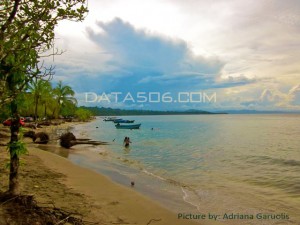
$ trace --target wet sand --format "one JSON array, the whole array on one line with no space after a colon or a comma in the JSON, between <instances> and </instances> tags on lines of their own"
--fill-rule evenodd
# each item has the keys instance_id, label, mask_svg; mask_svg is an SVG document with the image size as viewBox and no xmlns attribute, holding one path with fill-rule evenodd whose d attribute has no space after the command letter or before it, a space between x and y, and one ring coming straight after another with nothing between
<instances>
[{"instance_id":1,"label":"wet sand","mask_svg":"<svg viewBox=\"0 0 300 225\"><path fill-rule=\"evenodd\" d=\"M83 194L90 205L89 209L91 210L87 217L89 221L97 222L104 221L109 223L132 224L146 224L153 220L152 223L159 224L196 224L190 221L178 220L176 214L172 213L156 203L138 193L131 188L127 188L112 182L111 180L99 174L84 168L79 167L75 165L68 160L48 152L35 149L30 150L30 155L40 158L44 165L48 168L58 173L62 173L64 176L63 183L70 189L77 193Z\"/></svg>"}]
</instances>

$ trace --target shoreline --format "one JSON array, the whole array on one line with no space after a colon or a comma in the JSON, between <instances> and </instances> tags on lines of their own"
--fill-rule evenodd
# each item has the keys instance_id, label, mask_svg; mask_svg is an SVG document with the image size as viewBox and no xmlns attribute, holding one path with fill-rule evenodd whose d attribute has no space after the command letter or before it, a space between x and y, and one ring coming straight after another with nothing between
<instances>
[{"instance_id":1,"label":"shoreline","mask_svg":"<svg viewBox=\"0 0 300 225\"><path fill-rule=\"evenodd\" d=\"M116 219L114 220L130 224L146 224L153 220L157 224L196 224L200 224L190 220L178 220L176 214L171 212L152 200L142 195L136 191L113 182L109 178L91 170L76 165L67 159L46 151L40 150L37 148L32 148L30 151L30 155L36 156L41 159L42 163L48 168L58 173L65 175L65 178L63 182L66 186L77 193L83 194L85 196L89 199L89 203L97 207L91 209L91 215L88 217L94 218L93 221L104 221L107 217ZM104 219L102 214L106 214Z\"/></svg>"},{"instance_id":2,"label":"shoreline","mask_svg":"<svg viewBox=\"0 0 300 225\"><path fill-rule=\"evenodd\" d=\"M43 150L43 146L47 148L54 148L51 150L57 151L60 147L54 145L36 145L27 143L29 154L21 157L21 161L25 163L20 168L20 189L22 194L34 195L37 200L38 204L53 204L58 207L74 212L78 212L82 216L85 221L107 224L156 224L167 225L172 224L177 225L188 224L195 225L200 223L190 220L178 219L176 214L165 208L157 202L141 194L130 187L126 187L113 181L108 177L92 170L75 164L70 159L60 156L56 153ZM8 170L1 169L1 191L6 191L8 183ZM62 126L52 127L47 127L46 130L55 133L57 129L67 130L71 127L78 124L65 124ZM4 146L0 146L1 164L5 163L9 157ZM5 210L0 209L0 222L3 217ZM43 128L36 131L46 131ZM82 149L82 145L76 148ZM76 150L66 150L75 152Z\"/></svg>"},{"instance_id":3,"label":"shoreline","mask_svg":"<svg viewBox=\"0 0 300 225\"><path fill-rule=\"evenodd\" d=\"M182 190L182 186L174 184L173 182L165 179L162 180L147 171L138 169L130 166L130 164L122 164L123 161L117 162L113 159L105 159L106 152L100 153L100 158L98 152L94 152L87 150L81 150L80 147L73 150L69 155L69 160L76 165L93 171L106 177L114 183L126 188L130 187L130 183L131 181L135 182L134 191L158 203L168 210L176 214L177 213L182 212L199 213L194 205L184 200L184 190Z\"/></svg>"},{"instance_id":4,"label":"shoreline","mask_svg":"<svg viewBox=\"0 0 300 225\"><path fill-rule=\"evenodd\" d=\"M104 209L106 210L106 207L111 207L114 213L114 207L119 207L118 194L111 194L108 183L118 186L125 192L130 191L135 192L135 195L144 197L142 199L147 199L157 205L153 211L153 212L159 208L162 208L167 211L170 216L174 219L181 224L197 224L188 219L177 219L178 213L182 213L184 215L197 215L197 213L187 210L181 205L175 210L158 200L156 200L166 193L164 192L173 191L166 186L160 190L155 182L149 182L149 179L144 180L140 176L144 171L140 168L140 173L135 176L125 176L134 174L135 171L130 171L126 170L126 166L131 167L132 162L128 159L130 161L126 161L124 166L119 167L119 163L128 157L117 157L117 163L115 162L115 158L111 157L111 150L114 150L113 154L123 150L121 149L115 149L115 145L107 146L100 146L90 147L86 145L78 145L68 150L62 148L58 146L56 139L53 139L53 142L46 145L41 145L29 144L33 150L37 148L45 150L50 150L51 152L37 151L46 154L45 159L45 166L44 163L39 163L43 166L38 168L43 169L49 168L46 163L53 163L54 159L48 157L50 153L55 157L61 158L63 160L61 168L57 168L56 163L54 166L53 171L57 171L56 173L61 174L64 178L62 183L65 184L64 193L68 193L70 191L75 191L78 195L83 197L83 201L76 202L73 206L78 206L78 210L82 207L81 203L85 205L89 210L94 212L92 217L91 214L93 212L88 213L89 217L88 221L95 221L100 219L98 213L107 213L107 215L101 217L104 224L121 223L116 220L115 214L113 215L108 211L101 211ZM275 206L268 208L267 207L261 208L263 202L272 202L273 193L276 194L274 189L256 188L254 192L260 191L258 194L268 193L268 195L264 195L262 201L256 202L257 198L253 198L250 196L253 191L249 191L245 190L242 197L246 194L249 195L240 201L246 205L238 204L238 195L233 195L234 189L227 190L230 198L225 198L226 202L219 201L221 204L226 203L229 207L225 208L217 208L217 210L212 210L209 204L204 204L213 202L209 202L204 199L201 199L200 212L208 215L209 212L214 213L220 213L216 211L219 210L223 216L224 209L230 212L238 212L251 214L258 212L266 213L277 212L284 212L288 213L291 219L288 221L268 221L272 224L284 222L291 224L297 220L298 216L295 215L291 209L297 207L296 199L285 204L285 210ZM83 123L85 124L68 124L64 128L54 127L53 130L53 134L57 133L65 128L66 131L70 126L74 127L70 131L80 138L88 136L93 139L107 139L114 137L115 133L101 133L96 129L99 124L95 123L96 124ZM94 179L89 179L86 181L77 172L72 170L71 178L75 179L75 182L80 182L80 186L85 185L81 183L89 182L93 185L87 185L88 190L77 189L77 184L71 184L67 182L68 178L64 171L68 165L66 167L66 161L68 161L76 167L87 168L86 170L96 174ZM239 224L244 223L244 221L238 220L230 220L225 221L221 220L217 222L206 219L199 219L195 221L201 224ZM130 212L135 206L132 207L132 203L128 203L130 205L122 212L126 217L129 213L132 219L132 213ZM125 133L121 133L119 132L115 143L119 146ZM148 187L155 191L144 194L144 193L140 191L143 187ZM59 150L64 150L68 159L56 156L53 153L60 155ZM68 203L68 199L63 195L63 197L55 197L55 202L63 200ZM124 175L123 183L115 180L118 179L118 173L122 176ZM131 222L137 220L131 220L129 223L122 218L120 213L117 213L122 220L129 224L133 223L140 224L136 222ZM136 182L134 188L129 187L131 179ZM96 188L91 186L94 185L93 180L99 180L99 183ZM230 210L232 207L241 208L241 210L237 211ZM34 174L39 174L39 170L35 168ZM47 177L43 177L39 175L41 180L45 181ZM151 224L159 224L158 221L152 221ZM108 197L113 200L107 202L105 199ZM152 216L152 211L146 209L148 215L150 211ZM102 129L107 132L105 128L110 128L107 126ZM103 150L103 153L99 152L99 148ZM99 198L99 191L103 192ZM125 202L133 200L127 198ZM177 193L180 198L182 193ZM170 197L170 202L172 207L173 200L172 202ZM107 218L113 218L108 222ZM230 185L234 188L239 186ZM284 206L285 202L279 203ZM169 223L169 218L165 220ZM32 157L38 157L31 154ZM170 223L175 224L172 220ZM132 166L135 168L136 164ZM106 179L99 178L99 176ZM140 208L143 207L141 203ZM51 195L50 192L46 193ZM248 200L243 202L244 199ZM76 180L74 176L77 176ZM187 198L187 195L183 196ZM155 198L151 197L155 195ZM143 203L147 205L149 203ZM148 223L144 221L143 223ZM175 211L175 213L171 212Z\"/></svg>"},{"instance_id":5,"label":"shoreline","mask_svg":"<svg viewBox=\"0 0 300 225\"><path fill-rule=\"evenodd\" d=\"M136 165L132 166L133 161L121 157L111 150L110 145L103 145L91 147L73 146L68 158L72 163L80 167L83 167L109 179L113 183L126 189L130 187L130 182L133 176L136 184L134 188L134 192L157 204L164 209L173 214L176 218L179 224L192 224L219 225L224 224L223 221L208 219L199 219L193 220L185 218L186 219L177 219L177 216L181 214L189 215L206 215L208 218L209 211L204 205L204 211L200 213L198 206L194 204L189 199L187 192L194 192L194 190L190 190L190 187L175 180L160 177L145 170ZM76 137L83 138L92 138L90 134L86 132L86 127L87 123L75 124L72 130ZM98 166L97 164L101 164L103 166Z\"/></svg>"},{"instance_id":6,"label":"shoreline","mask_svg":"<svg viewBox=\"0 0 300 225\"><path fill-rule=\"evenodd\" d=\"M208 192L200 192L201 196L199 200L194 198L198 193L194 196L193 192L188 190L186 194L179 192L175 193L166 186L156 191L145 194L139 190L137 185L136 190L151 199L159 203L168 209L177 213L182 211L195 213L193 211L185 210L183 206L173 210L173 201L169 198L170 207L158 199L161 196L155 196L155 194L164 194L166 190L173 192L175 196L184 197L186 201L195 202L199 206L198 210L203 213L218 213L222 215L225 213L234 213L238 212L251 214L256 213L260 213L285 212L289 214L291 219L288 221L269 221L271 224L280 223L292 224L297 221L299 217L294 213L297 208L296 200L290 200L289 196L282 200L277 195L285 193L273 188L267 188L263 186L255 186L244 182L231 182L227 183L215 182L219 188L214 188L211 184L200 186L202 182L199 182L199 190L208 190ZM106 138L107 140L116 138L116 143L121 143L123 137L128 135L133 139L134 143L131 153L139 153L137 146L140 148L144 145L137 145L136 141L139 136L135 135L135 131L130 131L126 132L117 130L108 130L112 127L109 123L95 122L97 123L87 124L78 127L78 131L83 131L83 134L91 135L92 138ZM144 167L137 158L126 157L130 155L123 151L121 147L112 145L107 147L112 149L112 154L117 154L118 157L112 161L111 166L114 170L116 165L117 170L131 179L131 175L139 179L136 184L143 185L141 176ZM78 160L78 165L97 170L97 166L94 166L96 161L94 156L90 165L88 165L88 160L81 162ZM239 220L220 220L219 223L226 224L246 224L247 222ZM127 171L125 167L134 168L141 166L140 173L136 175L130 171ZM114 181L114 176L118 175L111 172L107 173L104 168L104 174ZM147 124L144 120L143 135L147 129L150 130L152 125ZM154 190L156 182L148 182L149 186ZM106 132L99 132L95 126L102 127ZM126 160L124 168L118 166L123 160ZM128 178L125 182L118 182L125 186L128 186ZM205 223L217 224L218 223L206 220ZM158 178L166 178L168 181L168 176L163 175ZM89 151L81 151L82 154L86 155ZM146 168L147 170L153 172L156 176L160 171L156 173ZM107 153L110 157L111 150ZM106 161L109 165L110 158ZM132 117L126 117L126 119L132 119ZM187 181L182 184L189 184ZM257 120L261 120L260 115ZM222 181L229 180L224 178ZM101 170L97 171L103 174ZM259 182L261 179L255 179ZM241 188L245 189L243 192ZM259 152L256 153L260 156ZM283 206L284 210L280 207ZM258 178L254 176L253 178ZM176 181L176 176L174 180Z\"/></svg>"},{"instance_id":7,"label":"shoreline","mask_svg":"<svg viewBox=\"0 0 300 225\"><path fill-rule=\"evenodd\" d=\"M77 165L94 171L109 178L113 182L125 187L129 187L131 180L135 182L135 191L148 198L153 201L157 202L165 208L174 213L188 212L196 214L200 213L197 205L190 201L187 196L187 192L195 194L195 190L188 185L172 179L163 177L148 171L143 165L133 159L129 159L121 154L114 153L113 146L117 143L110 143L113 145L103 145L90 147L74 146L68 157L68 159ZM81 131L85 129L86 124L82 124L73 126L72 132L80 138L90 138L89 134Z\"/></svg>"}]
</instances>

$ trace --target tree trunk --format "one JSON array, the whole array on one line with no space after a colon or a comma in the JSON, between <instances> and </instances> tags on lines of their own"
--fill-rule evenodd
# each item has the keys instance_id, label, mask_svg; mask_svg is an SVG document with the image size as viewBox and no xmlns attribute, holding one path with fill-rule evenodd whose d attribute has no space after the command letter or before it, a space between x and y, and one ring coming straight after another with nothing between
<instances>
[{"instance_id":1,"label":"tree trunk","mask_svg":"<svg viewBox=\"0 0 300 225\"><path fill-rule=\"evenodd\" d=\"M35 98L35 122L37 122L38 106L39 95L38 97L38 94Z\"/></svg>"},{"instance_id":2,"label":"tree trunk","mask_svg":"<svg viewBox=\"0 0 300 225\"><path fill-rule=\"evenodd\" d=\"M9 184L9 193L13 195L18 195L19 193L19 183L18 176L19 162L19 158L17 154L15 154L14 150L11 146L10 149L10 165ZM13 116L11 122L11 128L10 126L11 132L11 138L10 143L16 142L18 141L18 137L20 125L20 117L17 112L17 105L14 99L11 104L11 112Z\"/></svg>"},{"instance_id":3,"label":"tree trunk","mask_svg":"<svg viewBox=\"0 0 300 225\"><path fill-rule=\"evenodd\" d=\"M56 108L54 108L52 115L52 120L55 116Z\"/></svg>"},{"instance_id":4,"label":"tree trunk","mask_svg":"<svg viewBox=\"0 0 300 225\"><path fill-rule=\"evenodd\" d=\"M45 104L44 107L45 105L44 110L44 117L47 118L47 104L45 102Z\"/></svg>"}]
</instances>

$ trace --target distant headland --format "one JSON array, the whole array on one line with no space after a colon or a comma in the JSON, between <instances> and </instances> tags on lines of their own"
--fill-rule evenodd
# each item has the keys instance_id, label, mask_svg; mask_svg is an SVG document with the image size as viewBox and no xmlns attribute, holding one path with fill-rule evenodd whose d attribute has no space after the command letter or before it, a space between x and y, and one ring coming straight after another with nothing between
<instances>
[{"instance_id":1,"label":"distant headland","mask_svg":"<svg viewBox=\"0 0 300 225\"><path fill-rule=\"evenodd\" d=\"M228 114L225 112L212 112L200 110L196 110L192 109L183 111L166 111L146 110L126 109L115 109L108 107L109 108L101 107L90 107L82 106L79 108L83 108L89 110L95 116L124 116L129 115L127 116L136 115L192 115L207 114L205 115L212 114Z\"/></svg>"}]
</instances>

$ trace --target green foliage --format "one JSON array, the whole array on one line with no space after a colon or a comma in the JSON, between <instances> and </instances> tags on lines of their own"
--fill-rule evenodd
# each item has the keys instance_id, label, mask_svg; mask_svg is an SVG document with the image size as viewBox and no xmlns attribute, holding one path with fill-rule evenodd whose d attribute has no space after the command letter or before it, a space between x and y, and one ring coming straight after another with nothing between
<instances>
[{"instance_id":1,"label":"green foliage","mask_svg":"<svg viewBox=\"0 0 300 225\"><path fill-rule=\"evenodd\" d=\"M39 114L38 116L39 103L41 103L45 105L45 109L48 102L53 97L52 92L53 92L52 87L49 81L48 80L36 79L36 80L30 83L29 88L28 88L33 98L34 102L34 117L37 118L38 118ZM45 115L46 117L46 113L45 111Z\"/></svg>"},{"instance_id":2,"label":"green foliage","mask_svg":"<svg viewBox=\"0 0 300 225\"><path fill-rule=\"evenodd\" d=\"M93 115L91 112L91 111L88 110L83 108L78 108L75 113L75 116L81 121L85 121L83 122L90 120Z\"/></svg>"},{"instance_id":3,"label":"green foliage","mask_svg":"<svg viewBox=\"0 0 300 225\"><path fill-rule=\"evenodd\" d=\"M19 157L24 154L28 153L28 151L26 147L25 143L19 140L17 141L16 141L9 143L7 147L8 151L10 151L10 152L12 156L17 155Z\"/></svg>"},{"instance_id":4,"label":"green foliage","mask_svg":"<svg viewBox=\"0 0 300 225\"><path fill-rule=\"evenodd\" d=\"M60 110L60 115L65 116L71 116L75 115L76 109L77 111L76 104L72 103L74 102L69 101L67 102L65 102L62 106Z\"/></svg>"},{"instance_id":5,"label":"green foliage","mask_svg":"<svg viewBox=\"0 0 300 225\"><path fill-rule=\"evenodd\" d=\"M0 3L0 88L0 106L12 101L26 86L30 82L36 77L53 74L52 68L45 68L42 64L42 57L48 54L50 49L54 46L55 35L54 30L59 21L65 20L82 21L87 12L86 0L31 0L1 0Z\"/></svg>"},{"instance_id":6,"label":"green foliage","mask_svg":"<svg viewBox=\"0 0 300 225\"><path fill-rule=\"evenodd\" d=\"M27 154L28 152L27 147L26 149L26 144L22 141L23 139L23 133L24 131L22 127L20 127L19 130L19 140L17 141L10 142L7 147L8 151L10 151L11 155L17 155L19 157L24 154Z\"/></svg>"},{"instance_id":7,"label":"green foliage","mask_svg":"<svg viewBox=\"0 0 300 225\"><path fill-rule=\"evenodd\" d=\"M75 111L75 107L77 103L77 101L75 97L74 98L75 93L71 87L67 85L63 85L62 82L63 81L59 81L57 85L53 90L54 97L56 100L57 104L56 111L58 114L62 113L66 115L71 115L68 113L74 113Z\"/></svg>"},{"instance_id":8,"label":"green foliage","mask_svg":"<svg viewBox=\"0 0 300 225\"><path fill-rule=\"evenodd\" d=\"M17 99L17 103L19 107L19 111L20 115L25 116L37 116L37 118L56 118L60 115L65 116L74 116L76 109L76 99L72 96L75 94L73 90L70 86L65 86L60 82L56 87L52 87L51 83L49 81L41 80L37 80L30 83L27 89L27 91L19 94Z\"/></svg>"},{"instance_id":9,"label":"green foliage","mask_svg":"<svg viewBox=\"0 0 300 225\"><path fill-rule=\"evenodd\" d=\"M42 58L47 56L50 50L54 45L54 40L55 36L54 29L58 22L65 19L77 21L82 21L88 9L85 6L85 0L1 0L0 3L0 107L4 106L11 103L11 115L18 115L18 95L27 88L28 84L40 78L53 75L53 67L48 68L44 67ZM18 180L17 178L19 157L11 157L11 162L10 166L11 172L9 178L9 192L12 194L18 194ZM11 142L8 146L11 156L19 156L27 152L26 145L15 136L16 140ZM38 102L42 100L40 94L44 89L40 90L35 86L35 93L30 94L34 96L35 102L35 116L38 112ZM13 137L13 133L18 132L18 127L11 126L12 136ZM20 97L21 103L29 96L24 95ZM45 83L40 86L45 87ZM39 80L40 84L43 81Z\"/></svg>"},{"instance_id":10,"label":"green foliage","mask_svg":"<svg viewBox=\"0 0 300 225\"><path fill-rule=\"evenodd\" d=\"M8 116L9 118L11 114L10 107L9 109L8 105L3 105L5 106L1 107L0 114L0 122L2 122L8 118Z\"/></svg>"}]
</instances>

